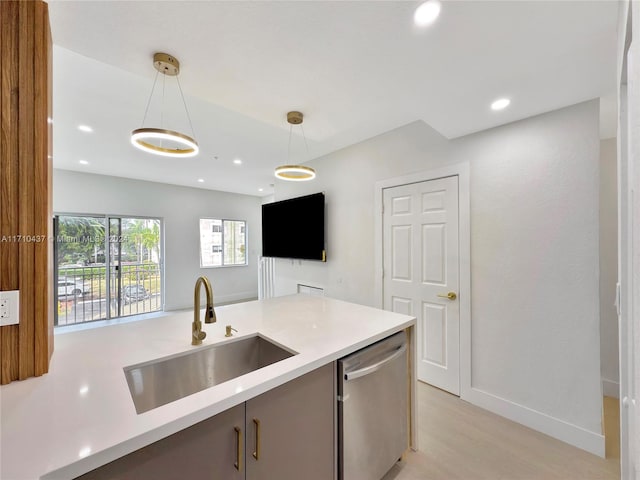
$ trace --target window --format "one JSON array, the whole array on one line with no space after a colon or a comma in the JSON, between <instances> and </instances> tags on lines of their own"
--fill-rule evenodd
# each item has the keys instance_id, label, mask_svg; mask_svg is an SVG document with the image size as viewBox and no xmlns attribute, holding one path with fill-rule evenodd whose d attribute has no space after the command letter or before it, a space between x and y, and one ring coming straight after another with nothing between
<instances>
[{"instance_id":1,"label":"window","mask_svg":"<svg viewBox=\"0 0 640 480\"><path fill-rule=\"evenodd\" d=\"M54 263L57 288L53 292L55 300L54 324L58 326L102 320L158 311L162 309L162 269L161 240L162 224L160 218L137 218L113 216L56 215L54 219L55 240L54 247Z\"/></svg>"},{"instance_id":2,"label":"window","mask_svg":"<svg viewBox=\"0 0 640 480\"><path fill-rule=\"evenodd\" d=\"M200 220L200 263L201 267L215 267L241 265L247 265L246 244L246 221L213 219L204 218Z\"/></svg>"}]
</instances>

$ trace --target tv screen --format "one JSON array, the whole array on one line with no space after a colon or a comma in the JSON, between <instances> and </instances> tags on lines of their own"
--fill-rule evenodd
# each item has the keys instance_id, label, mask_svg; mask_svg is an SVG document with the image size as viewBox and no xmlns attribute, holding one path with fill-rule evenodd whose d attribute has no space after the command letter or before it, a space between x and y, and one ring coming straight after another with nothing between
<instances>
[{"instance_id":1,"label":"tv screen","mask_svg":"<svg viewBox=\"0 0 640 480\"><path fill-rule=\"evenodd\" d=\"M316 260L326 261L325 248L325 215L325 197L324 192L262 205L262 256L269 257Z\"/></svg>"}]
</instances>

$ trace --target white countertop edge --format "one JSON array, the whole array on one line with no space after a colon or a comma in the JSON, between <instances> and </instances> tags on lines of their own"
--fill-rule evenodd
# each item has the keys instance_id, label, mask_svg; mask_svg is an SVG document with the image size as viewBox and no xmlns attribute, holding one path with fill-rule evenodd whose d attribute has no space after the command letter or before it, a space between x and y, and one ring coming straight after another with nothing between
<instances>
[{"instance_id":1,"label":"white countertop edge","mask_svg":"<svg viewBox=\"0 0 640 480\"><path fill-rule=\"evenodd\" d=\"M409 327L415 326L415 317L380 332L330 354L301 363L307 356L302 353L276 363L280 364L289 360L298 365L286 371L256 382L243 391L229 396L205 407L187 412L183 415L137 436L123 441L113 446L91 454L74 462L46 473L39 477L43 480L58 480L74 478L89 472L97 468L209 418L246 401L325 365L341 358ZM190 397L201 394L211 389L207 389L171 403L176 405ZM211 388L221 387L222 383ZM251 372L245 376L251 375L257 372Z\"/></svg>"}]
</instances>

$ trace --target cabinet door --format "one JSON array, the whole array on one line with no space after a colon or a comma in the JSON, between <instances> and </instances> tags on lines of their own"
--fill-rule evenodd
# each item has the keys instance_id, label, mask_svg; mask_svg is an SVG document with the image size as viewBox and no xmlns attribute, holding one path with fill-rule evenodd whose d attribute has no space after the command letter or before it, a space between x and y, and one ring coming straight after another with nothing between
<instances>
[{"instance_id":1,"label":"cabinet door","mask_svg":"<svg viewBox=\"0 0 640 480\"><path fill-rule=\"evenodd\" d=\"M145 479L162 480L186 479L191 480L244 480L244 440L245 404L241 404L195 425L96 469L78 478L84 480L141 480ZM241 433L240 444L238 442L238 433ZM237 467L233 464L237 461L241 462Z\"/></svg>"},{"instance_id":2,"label":"cabinet door","mask_svg":"<svg viewBox=\"0 0 640 480\"><path fill-rule=\"evenodd\" d=\"M246 404L246 454L247 480L263 480L267 479L288 480L326 480L334 478L334 364L329 364L250 400Z\"/></svg>"}]
</instances>

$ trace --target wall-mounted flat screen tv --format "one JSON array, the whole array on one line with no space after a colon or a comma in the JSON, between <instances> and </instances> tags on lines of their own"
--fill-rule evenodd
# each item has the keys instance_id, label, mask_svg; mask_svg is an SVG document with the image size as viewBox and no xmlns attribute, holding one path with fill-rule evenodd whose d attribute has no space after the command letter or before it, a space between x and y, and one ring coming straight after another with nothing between
<instances>
[{"instance_id":1,"label":"wall-mounted flat screen tv","mask_svg":"<svg viewBox=\"0 0 640 480\"><path fill-rule=\"evenodd\" d=\"M272 257L326 261L325 242L325 196L323 192L310 195L294 198L262 205L262 257Z\"/></svg>"}]
</instances>

